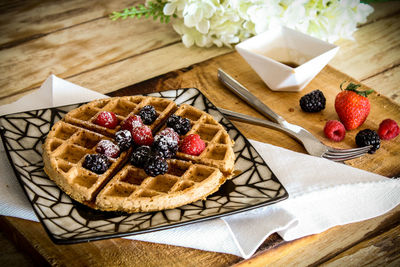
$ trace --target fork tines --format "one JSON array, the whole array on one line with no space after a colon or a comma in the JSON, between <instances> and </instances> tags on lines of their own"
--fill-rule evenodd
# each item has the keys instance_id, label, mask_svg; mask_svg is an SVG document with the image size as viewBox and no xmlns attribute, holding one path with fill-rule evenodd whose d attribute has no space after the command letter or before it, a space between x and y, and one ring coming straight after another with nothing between
<instances>
[{"instance_id":1,"label":"fork tines","mask_svg":"<svg viewBox=\"0 0 400 267\"><path fill-rule=\"evenodd\" d=\"M368 146L358 148L346 149L341 149L329 148L327 152L324 153L322 157L335 161L343 161L356 158L368 153L372 146Z\"/></svg>"}]
</instances>

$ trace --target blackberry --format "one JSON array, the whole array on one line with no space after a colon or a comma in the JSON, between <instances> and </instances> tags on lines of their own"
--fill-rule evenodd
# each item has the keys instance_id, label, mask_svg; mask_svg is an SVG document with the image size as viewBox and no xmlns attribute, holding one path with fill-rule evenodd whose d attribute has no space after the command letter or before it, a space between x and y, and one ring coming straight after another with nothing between
<instances>
[{"instance_id":1,"label":"blackberry","mask_svg":"<svg viewBox=\"0 0 400 267\"><path fill-rule=\"evenodd\" d=\"M167 126L173 128L171 127L175 125L180 123L179 122L181 118L180 116L174 114L170 116L167 120Z\"/></svg>"},{"instance_id":2,"label":"blackberry","mask_svg":"<svg viewBox=\"0 0 400 267\"><path fill-rule=\"evenodd\" d=\"M158 175L166 173L168 170L168 164L166 160L164 158L160 157L153 157L155 158L151 158L149 162L146 165L144 169L144 170L146 173L147 174L154 177Z\"/></svg>"},{"instance_id":3,"label":"blackberry","mask_svg":"<svg viewBox=\"0 0 400 267\"><path fill-rule=\"evenodd\" d=\"M102 154L87 154L82 165L85 168L97 174L102 174L107 171L107 170L111 164L110 163L108 157Z\"/></svg>"},{"instance_id":4,"label":"blackberry","mask_svg":"<svg viewBox=\"0 0 400 267\"><path fill-rule=\"evenodd\" d=\"M152 155L151 148L148 146L141 146L137 148L133 153L130 160L131 164L137 167L143 168L149 161Z\"/></svg>"},{"instance_id":5,"label":"blackberry","mask_svg":"<svg viewBox=\"0 0 400 267\"><path fill-rule=\"evenodd\" d=\"M140 110L139 115L141 118L143 123L147 125L149 125L153 123L156 119L157 118L157 114L155 109L154 107L150 105L146 105Z\"/></svg>"},{"instance_id":6,"label":"blackberry","mask_svg":"<svg viewBox=\"0 0 400 267\"><path fill-rule=\"evenodd\" d=\"M153 144L153 149L165 158L171 158L176 155L176 153L178 150L178 142L167 136L165 136L157 135Z\"/></svg>"},{"instance_id":7,"label":"blackberry","mask_svg":"<svg viewBox=\"0 0 400 267\"><path fill-rule=\"evenodd\" d=\"M121 130L115 133L115 139L121 151L123 151L128 150L132 145L133 141L132 140L132 136L130 131L126 130Z\"/></svg>"},{"instance_id":8,"label":"blackberry","mask_svg":"<svg viewBox=\"0 0 400 267\"><path fill-rule=\"evenodd\" d=\"M324 109L325 109L326 99L322 92L319 90L315 90L301 97L300 102L300 106L303 111L311 113L318 112Z\"/></svg>"},{"instance_id":9,"label":"blackberry","mask_svg":"<svg viewBox=\"0 0 400 267\"><path fill-rule=\"evenodd\" d=\"M357 133L356 138L355 138L357 146L360 147L372 145L372 148L367 152L371 154L372 154L376 152L376 150L380 148L380 138L376 131L368 129L364 129Z\"/></svg>"},{"instance_id":10,"label":"blackberry","mask_svg":"<svg viewBox=\"0 0 400 267\"><path fill-rule=\"evenodd\" d=\"M173 114L167 120L167 126L175 130L175 132L179 134L180 135L185 135L191 128L191 124L189 119L180 117L180 116Z\"/></svg>"}]
</instances>

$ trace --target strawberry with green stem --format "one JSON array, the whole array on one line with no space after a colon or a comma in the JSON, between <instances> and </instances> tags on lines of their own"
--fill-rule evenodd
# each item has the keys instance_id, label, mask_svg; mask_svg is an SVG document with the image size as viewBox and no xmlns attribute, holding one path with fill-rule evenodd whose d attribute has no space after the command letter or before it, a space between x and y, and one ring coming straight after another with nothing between
<instances>
[{"instance_id":1,"label":"strawberry with green stem","mask_svg":"<svg viewBox=\"0 0 400 267\"><path fill-rule=\"evenodd\" d=\"M360 91L356 89L362 85L354 84L350 82L345 89L341 88L344 82L340 86L342 91L336 96L335 103L335 109L338 115L340 120L343 124L347 130L352 130L357 128L364 123L369 114L370 110L370 103L367 97L374 90Z\"/></svg>"}]
</instances>

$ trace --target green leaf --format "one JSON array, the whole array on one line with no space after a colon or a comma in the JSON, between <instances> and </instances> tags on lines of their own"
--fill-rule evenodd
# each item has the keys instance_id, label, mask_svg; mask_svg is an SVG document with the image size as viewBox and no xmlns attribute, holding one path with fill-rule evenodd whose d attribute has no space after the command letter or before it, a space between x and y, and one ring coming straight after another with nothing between
<instances>
[{"instance_id":1,"label":"green leaf","mask_svg":"<svg viewBox=\"0 0 400 267\"><path fill-rule=\"evenodd\" d=\"M156 2L147 2L146 5L141 4L134 6L130 8L126 8L119 12L114 11L109 15L110 19L114 21L118 19L135 18L141 18L143 17L148 18L152 16L154 20L160 19L160 23L168 23L171 16L168 16L163 13L163 8L167 2L164 0L156 0ZM174 13L172 16L175 18L178 16Z\"/></svg>"},{"instance_id":2,"label":"green leaf","mask_svg":"<svg viewBox=\"0 0 400 267\"><path fill-rule=\"evenodd\" d=\"M340 84L340 89L343 90L348 91L352 91L364 97L366 97L373 92L374 92L374 90L360 91L356 89L362 85L358 84L355 84L351 82L350 82L344 90L342 87L342 85L347 81L345 81Z\"/></svg>"}]
</instances>

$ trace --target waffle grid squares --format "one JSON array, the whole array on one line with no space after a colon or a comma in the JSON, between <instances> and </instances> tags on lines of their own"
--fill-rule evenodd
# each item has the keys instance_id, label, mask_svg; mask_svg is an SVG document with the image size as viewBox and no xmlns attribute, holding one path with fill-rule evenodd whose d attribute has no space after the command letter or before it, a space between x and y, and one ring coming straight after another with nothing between
<instances>
[{"instance_id":1,"label":"waffle grid squares","mask_svg":"<svg viewBox=\"0 0 400 267\"><path fill-rule=\"evenodd\" d=\"M222 175L218 169L211 167L192 163L187 161L183 161L171 158L168 162L171 170L165 174L154 177L149 176L141 169L128 164L123 167L100 193L97 198L97 203L104 209L114 210L122 207L126 207L128 203L134 207L142 206L147 204L150 210L155 197L162 198L165 202L160 205L168 204L167 200L162 197L173 199L174 194L176 196L183 195L187 190L196 189L196 185L207 182L208 179L219 179ZM187 202L183 197L182 200Z\"/></svg>"},{"instance_id":2,"label":"waffle grid squares","mask_svg":"<svg viewBox=\"0 0 400 267\"><path fill-rule=\"evenodd\" d=\"M139 96L130 96L132 97L114 98L110 98L96 101L93 105L85 105L70 112L65 117L65 121L70 123L102 134L111 137L113 137L117 131L121 129L121 124L130 116L138 114L141 108L147 105L152 105L155 107L158 117L151 125L147 125L154 131L157 130L157 126L161 124L168 116L172 112L177 108L175 103L164 99ZM108 129L100 126L94 123L98 115L101 111L107 111L115 113L118 120L118 126L114 129Z\"/></svg>"},{"instance_id":3,"label":"waffle grid squares","mask_svg":"<svg viewBox=\"0 0 400 267\"><path fill-rule=\"evenodd\" d=\"M52 132L46 140L49 157L53 159L52 164L58 172L56 182L64 191L75 199L81 202L93 201L94 207L104 210L116 210L133 212L140 211L150 211L171 208L189 203L205 197L218 189L233 169L234 157L231 141L225 130L212 116L189 105L183 104L178 108L173 101L161 98L138 96L111 98L95 101L80 107L68 113L60 123L53 128ZM94 153L98 142L105 139L112 141L115 134L129 116L138 115L139 110L147 105L152 105L156 110L158 117L150 126L154 135L165 126L166 119L173 113L190 120L192 128L185 136L192 133L199 134L206 144L206 148L201 155L196 157L178 152L176 159L168 159L169 172L153 177L148 176L143 169L135 167L130 164L123 165L130 157L132 149L122 153L117 159L110 159L112 164L105 173L98 175L82 167L85 155ZM114 129L108 129L95 124L94 120L101 111L115 112L120 124Z\"/></svg>"},{"instance_id":4,"label":"waffle grid squares","mask_svg":"<svg viewBox=\"0 0 400 267\"><path fill-rule=\"evenodd\" d=\"M202 140L204 140L206 144L206 149L198 156L188 155L181 152L176 153L178 158L184 159L213 166L219 168L224 172L231 172L233 169L233 163L231 159L234 157L233 152L231 148L233 144L225 130L221 125L217 123L211 115L202 112L189 105L184 104L179 107L175 114L184 118L191 120L192 128L185 136L192 134L198 134Z\"/></svg>"},{"instance_id":5,"label":"waffle grid squares","mask_svg":"<svg viewBox=\"0 0 400 267\"><path fill-rule=\"evenodd\" d=\"M75 189L78 199L91 200L92 196L99 190L99 185L108 180L112 173L122 162L126 157L124 152L116 159L109 158L110 162L110 167L106 172L100 175L94 173L82 167L82 164L86 155L96 153L96 145L102 140L112 140L98 133L92 132L88 130L74 126L63 121L59 121L53 126L53 131L49 133L50 141L44 144L49 152L50 156L53 160L52 164L55 168L55 171L62 174L66 179L64 186L68 190Z\"/></svg>"}]
</instances>

